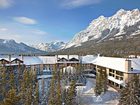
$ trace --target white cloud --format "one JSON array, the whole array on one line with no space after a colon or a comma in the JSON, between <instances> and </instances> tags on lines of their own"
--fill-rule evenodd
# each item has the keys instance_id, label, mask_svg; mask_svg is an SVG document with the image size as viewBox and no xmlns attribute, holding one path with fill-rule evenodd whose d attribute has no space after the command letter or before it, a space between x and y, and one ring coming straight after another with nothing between
<instances>
[{"instance_id":1,"label":"white cloud","mask_svg":"<svg viewBox=\"0 0 140 105\"><path fill-rule=\"evenodd\" d=\"M3 26L1 23L0 30L0 39L13 39L17 41L18 42L24 42L30 44L38 43L42 42L46 42L46 38L48 41L48 33L40 29L35 29L32 27L24 27L24 25L20 24L10 24L9 22L9 24L5 26L5 23Z\"/></svg>"},{"instance_id":2,"label":"white cloud","mask_svg":"<svg viewBox=\"0 0 140 105\"><path fill-rule=\"evenodd\" d=\"M7 31L9 29L5 28L0 28L0 31Z\"/></svg>"},{"instance_id":3,"label":"white cloud","mask_svg":"<svg viewBox=\"0 0 140 105\"><path fill-rule=\"evenodd\" d=\"M0 39L11 39L15 40L19 42L21 42L22 37L20 35L16 34L0 34Z\"/></svg>"},{"instance_id":4,"label":"white cloud","mask_svg":"<svg viewBox=\"0 0 140 105\"><path fill-rule=\"evenodd\" d=\"M33 19L26 17L14 17L14 20L18 22L23 24L32 25L37 24L37 21Z\"/></svg>"},{"instance_id":5,"label":"white cloud","mask_svg":"<svg viewBox=\"0 0 140 105\"><path fill-rule=\"evenodd\" d=\"M0 8L7 8L13 5L13 0L0 0Z\"/></svg>"},{"instance_id":6,"label":"white cloud","mask_svg":"<svg viewBox=\"0 0 140 105\"><path fill-rule=\"evenodd\" d=\"M32 30L31 33L38 35L47 35L47 32L40 30Z\"/></svg>"},{"instance_id":7,"label":"white cloud","mask_svg":"<svg viewBox=\"0 0 140 105\"><path fill-rule=\"evenodd\" d=\"M65 8L70 9L77 8L78 7L90 5L97 4L101 2L101 0L63 0L62 6Z\"/></svg>"}]
</instances>

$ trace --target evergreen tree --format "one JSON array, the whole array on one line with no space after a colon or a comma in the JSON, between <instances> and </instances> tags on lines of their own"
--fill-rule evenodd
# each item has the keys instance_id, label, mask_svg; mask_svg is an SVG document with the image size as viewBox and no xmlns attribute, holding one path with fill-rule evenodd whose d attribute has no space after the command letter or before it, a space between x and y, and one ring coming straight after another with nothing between
<instances>
[{"instance_id":1,"label":"evergreen tree","mask_svg":"<svg viewBox=\"0 0 140 105\"><path fill-rule=\"evenodd\" d=\"M100 95L102 91L102 89L101 78L100 73L96 73L96 84L95 91L96 95Z\"/></svg>"},{"instance_id":2,"label":"evergreen tree","mask_svg":"<svg viewBox=\"0 0 140 105\"><path fill-rule=\"evenodd\" d=\"M0 104L1 105L33 105L31 104L36 105L38 105L38 87L36 79L36 74L34 74L30 71L32 70L24 70L24 74L19 74L22 75L19 80L19 78L18 74L14 74L14 71L12 71L11 67L2 67L4 68L0 69L0 97L2 97Z\"/></svg>"},{"instance_id":3,"label":"evergreen tree","mask_svg":"<svg viewBox=\"0 0 140 105\"><path fill-rule=\"evenodd\" d=\"M34 103L38 103L37 102L39 97L37 96L39 95L38 92L38 85L36 85L36 74L33 74L31 70L25 70L24 72L22 82L21 80L20 92L22 99L21 103L26 105L30 105ZM37 104L33 104L35 105Z\"/></svg>"},{"instance_id":4,"label":"evergreen tree","mask_svg":"<svg viewBox=\"0 0 140 105\"><path fill-rule=\"evenodd\" d=\"M56 100L55 87L55 80L54 75L51 81L49 92L48 105L56 105Z\"/></svg>"},{"instance_id":5,"label":"evergreen tree","mask_svg":"<svg viewBox=\"0 0 140 105\"><path fill-rule=\"evenodd\" d=\"M15 88L15 82L14 73L12 72L8 75L10 75L9 80L10 78L9 82L10 88Z\"/></svg>"},{"instance_id":6,"label":"evergreen tree","mask_svg":"<svg viewBox=\"0 0 140 105\"><path fill-rule=\"evenodd\" d=\"M3 103L1 104L4 105L19 105L20 100L20 96L17 94L15 89L10 89L6 96L6 97Z\"/></svg>"},{"instance_id":7,"label":"evergreen tree","mask_svg":"<svg viewBox=\"0 0 140 105\"><path fill-rule=\"evenodd\" d=\"M75 95L76 97L76 92L75 87L76 89L76 84L74 80L72 80L72 81L69 88L68 89L65 94L66 95L65 98L66 96L65 101L65 105L76 105L76 100Z\"/></svg>"},{"instance_id":8,"label":"evergreen tree","mask_svg":"<svg viewBox=\"0 0 140 105\"><path fill-rule=\"evenodd\" d=\"M56 73L56 66L55 64L53 71L53 76L51 80L49 91L48 105L56 105L56 87L55 89L56 85L56 78L57 80L56 76L57 78Z\"/></svg>"},{"instance_id":9,"label":"evergreen tree","mask_svg":"<svg viewBox=\"0 0 140 105\"><path fill-rule=\"evenodd\" d=\"M139 76L134 76L131 81L127 83L125 87L122 89L119 102L120 102L119 105L139 105L140 103L140 83Z\"/></svg>"},{"instance_id":10,"label":"evergreen tree","mask_svg":"<svg viewBox=\"0 0 140 105\"><path fill-rule=\"evenodd\" d=\"M57 99L56 97L57 101L57 105L62 105L62 100L61 87L61 81L59 73L58 76L58 81L57 85L57 89L56 93L57 91L56 95L57 93Z\"/></svg>"},{"instance_id":11,"label":"evergreen tree","mask_svg":"<svg viewBox=\"0 0 140 105\"><path fill-rule=\"evenodd\" d=\"M107 75L106 71L101 69L102 70L99 70L96 74L96 84L95 91L96 95L100 95L101 93L106 91L107 89Z\"/></svg>"},{"instance_id":12,"label":"evergreen tree","mask_svg":"<svg viewBox=\"0 0 140 105\"><path fill-rule=\"evenodd\" d=\"M34 96L33 105L38 105L39 101L39 92L38 83L36 83L35 87Z\"/></svg>"},{"instance_id":13,"label":"evergreen tree","mask_svg":"<svg viewBox=\"0 0 140 105\"><path fill-rule=\"evenodd\" d=\"M0 84L0 93L2 96L2 101L6 95L6 87L7 83L6 76L7 78L6 70L3 66L1 69L0 67L0 79L1 77Z\"/></svg>"}]
</instances>

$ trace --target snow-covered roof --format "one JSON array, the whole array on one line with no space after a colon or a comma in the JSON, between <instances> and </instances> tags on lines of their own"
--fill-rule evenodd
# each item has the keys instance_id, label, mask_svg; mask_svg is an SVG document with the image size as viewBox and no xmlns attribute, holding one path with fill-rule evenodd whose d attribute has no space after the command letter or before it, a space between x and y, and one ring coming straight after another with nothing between
<instances>
[{"instance_id":1,"label":"snow-covered roof","mask_svg":"<svg viewBox=\"0 0 140 105\"><path fill-rule=\"evenodd\" d=\"M125 61L126 59L125 58L121 58L109 57L98 57L91 62L94 64L100 66L105 67L116 70L124 72L125 70Z\"/></svg>"},{"instance_id":2,"label":"snow-covered roof","mask_svg":"<svg viewBox=\"0 0 140 105\"><path fill-rule=\"evenodd\" d=\"M11 60L13 60L17 58L21 60L23 60L23 61L25 65L29 65L42 64L55 64L56 62L56 57L54 56L26 56L20 57L22 56L17 56L15 57L11 57ZM22 58L24 59L21 59Z\"/></svg>"},{"instance_id":3,"label":"snow-covered roof","mask_svg":"<svg viewBox=\"0 0 140 105\"><path fill-rule=\"evenodd\" d=\"M82 62L83 64L92 63L95 58L96 60L97 56L91 55L85 55L87 56L82 56Z\"/></svg>"},{"instance_id":4,"label":"snow-covered roof","mask_svg":"<svg viewBox=\"0 0 140 105\"><path fill-rule=\"evenodd\" d=\"M43 64L55 64L56 62L56 56L40 56L38 57L42 60Z\"/></svg>"},{"instance_id":5,"label":"snow-covered roof","mask_svg":"<svg viewBox=\"0 0 140 105\"><path fill-rule=\"evenodd\" d=\"M79 56L77 55L69 55L69 59L74 58L79 59Z\"/></svg>"},{"instance_id":6,"label":"snow-covered roof","mask_svg":"<svg viewBox=\"0 0 140 105\"><path fill-rule=\"evenodd\" d=\"M35 56L24 56L23 59L25 65L32 65L39 64L43 64L43 62L39 57Z\"/></svg>"},{"instance_id":7,"label":"snow-covered roof","mask_svg":"<svg viewBox=\"0 0 140 105\"><path fill-rule=\"evenodd\" d=\"M68 55L58 55L58 58L64 58L68 59Z\"/></svg>"},{"instance_id":8,"label":"snow-covered roof","mask_svg":"<svg viewBox=\"0 0 140 105\"><path fill-rule=\"evenodd\" d=\"M100 66L105 67L116 70L123 72L125 72L125 64L126 58L122 58L108 57L99 57L101 56L98 57L91 62L94 64ZM131 59L128 60L131 60L131 66L133 69L133 71L129 71L129 73L140 73L140 58L135 58Z\"/></svg>"},{"instance_id":9,"label":"snow-covered roof","mask_svg":"<svg viewBox=\"0 0 140 105\"><path fill-rule=\"evenodd\" d=\"M11 62L12 61L16 59L18 59L22 61L21 57L17 57L15 58L11 58Z\"/></svg>"},{"instance_id":10,"label":"snow-covered roof","mask_svg":"<svg viewBox=\"0 0 140 105\"><path fill-rule=\"evenodd\" d=\"M58 55L58 58L64 58L68 59L69 57L69 59L74 58L79 59L79 56L77 55Z\"/></svg>"}]
</instances>

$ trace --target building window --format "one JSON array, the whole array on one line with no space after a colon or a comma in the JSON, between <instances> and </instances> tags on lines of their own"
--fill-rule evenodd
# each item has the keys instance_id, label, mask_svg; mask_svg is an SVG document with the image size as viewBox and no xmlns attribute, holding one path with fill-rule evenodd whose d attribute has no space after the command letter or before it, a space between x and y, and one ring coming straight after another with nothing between
<instances>
[{"instance_id":1,"label":"building window","mask_svg":"<svg viewBox=\"0 0 140 105\"><path fill-rule=\"evenodd\" d=\"M109 69L109 72L115 73L115 70L111 69Z\"/></svg>"},{"instance_id":2,"label":"building window","mask_svg":"<svg viewBox=\"0 0 140 105\"><path fill-rule=\"evenodd\" d=\"M120 80L123 80L123 77L120 77Z\"/></svg>"},{"instance_id":3,"label":"building window","mask_svg":"<svg viewBox=\"0 0 140 105\"><path fill-rule=\"evenodd\" d=\"M114 77L114 74L113 73L109 73L109 77L110 76Z\"/></svg>"},{"instance_id":4,"label":"building window","mask_svg":"<svg viewBox=\"0 0 140 105\"><path fill-rule=\"evenodd\" d=\"M117 77L115 78L119 80L119 76L115 76Z\"/></svg>"},{"instance_id":5,"label":"building window","mask_svg":"<svg viewBox=\"0 0 140 105\"><path fill-rule=\"evenodd\" d=\"M123 76L123 72L117 71L116 70L116 74L122 76Z\"/></svg>"},{"instance_id":6,"label":"building window","mask_svg":"<svg viewBox=\"0 0 140 105\"><path fill-rule=\"evenodd\" d=\"M115 86L118 87L119 87L119 84L115 83Z\"/></svg>"}]
</instances>

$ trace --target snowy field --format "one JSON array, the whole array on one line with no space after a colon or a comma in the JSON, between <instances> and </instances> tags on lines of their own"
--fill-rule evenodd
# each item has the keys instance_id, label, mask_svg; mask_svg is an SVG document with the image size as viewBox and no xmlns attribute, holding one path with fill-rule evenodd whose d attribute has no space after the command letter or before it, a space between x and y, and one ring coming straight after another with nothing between
<instances>
[{"instance_id":1,"label":"snowy field","mask_svg":"<svg viewBox=\"0 0 140 105\"><path fill-rule=\"evenodd\" d=\"M118 103L118 99L119 95L117 91L114 89L110 87L108 87L108 91L104 94L101 95L97 97L95 95L94 90L96 83L95 79L93 78L87 78L87 81L86 86L77 86L77 101L79 104L80 105L117 105ZM40 105L43 105L47 97L47 91L45 90L48 90L48 87L50 83L50 79L41 79L37 82L39 82L39 89L40 101L41 101Z\"/></svg>"},{"instance_id":2,"label":"snowy field","mask_svg":"<svg viewBox=\"0 0 140 105\"><path fill-rule=\"evenodd\" d=\"M78 89L77 95L78 93L77 100L79 103L79 105L117 105L118 103L118 99L119 95L117 91L114 89L110 87L108 87L108 91L104 94L100 95L101 96L96 97L94 92L95 82L96 84L95 79L87 79L87 83L86 86L82 87L76 87L78 88L77 91Z\"/></svg>"}]
</instances>

